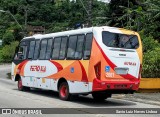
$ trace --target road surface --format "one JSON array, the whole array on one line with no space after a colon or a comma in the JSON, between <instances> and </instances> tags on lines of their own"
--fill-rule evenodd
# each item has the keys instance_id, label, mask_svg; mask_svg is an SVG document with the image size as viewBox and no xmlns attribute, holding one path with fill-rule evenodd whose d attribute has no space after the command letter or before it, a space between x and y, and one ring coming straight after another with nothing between
<instances>
[{"instance_id":1,"label":"road surface","mask_svg":"<svg viewBox=\"0 0 160 117\"><path fill-rule=\"evenodd\" d=\"M96 102L92 99L90 95L88 96L81 96L77 98L76 98L72 101L63 101L59 99L58 94L58 93L50 91L40 90L38 90L34 89L28 92L18 91L17 88L17 82L14 82L9 79L8 79L6 74L10 72L11 65L0 65L0 108L73 108L73 112L78 110L77 109L78 107L79 111L83 111L83 113L86 113L85 116L92 117L94 116L99 117L108 117L106 116L113 117L121 117L128 116L128 114L103 114L96 112L84 110L86 108L114 108L118 109L125 108L160 108L160 106L156 105L148 104L137 102L125 100L125 98L117 99L117 98L122 95L113 95L113 98L108 99L104 102ZM139 114L133 115L135 114L130 114L129 116L149 117L150 116L158 117L160 115L156 114ZM75 116L73 117L80 116L84 116L84 114L82 115L76 114L78 115L67 114L66 116L70 117ZM29 116L28 117L32 115L14 115L14 116L21 117L27 116ZM54 116L59 116L59 115L58 114L54 114ZM53 116L48 114L44 116L46 116ZM7 115L5 116L10 116L12 117L12 115ZM32 116L40 116L38 115L33 115ZM60 113L61 114L60 116L65 116ZM5 115L0 115L1 116L5 117L3 116ZM45 115L40 115L42 116L43 116Z\"/></svg>"}]
</instances>

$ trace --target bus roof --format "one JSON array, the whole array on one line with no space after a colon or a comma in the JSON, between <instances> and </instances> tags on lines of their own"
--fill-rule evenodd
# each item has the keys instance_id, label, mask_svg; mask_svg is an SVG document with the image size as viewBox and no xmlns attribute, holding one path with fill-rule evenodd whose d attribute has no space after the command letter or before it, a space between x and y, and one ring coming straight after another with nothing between
<instances>
[{"instance_id":1,"label":"bus roof","mask_svg":"<svg viewBox=\"0 0 160 117\"><path fill-rule=\"evenodd\" d=\"M104 28L108 30L111 30L112 33L112 31L115 32L119 32L119 30L123 30L130 31L132 30L127 30L122 28L112 27L106 26L102 26L100 27L93 27L78 29L71 30L67 31L59 32L44 34L35 34L35 35L23 38L22 40L34 38L35 39L50 38L51 37L66 36L70 35L79 34L93 32L93 30L100 30L101 28L101 31L103 27ZM132 32L134 32L133 30Z\"/></svg>"}]
</instances>

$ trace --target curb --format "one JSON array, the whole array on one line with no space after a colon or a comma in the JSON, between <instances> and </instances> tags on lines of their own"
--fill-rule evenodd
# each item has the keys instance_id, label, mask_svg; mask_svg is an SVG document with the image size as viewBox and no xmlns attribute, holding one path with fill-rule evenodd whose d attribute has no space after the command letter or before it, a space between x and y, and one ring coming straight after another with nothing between
<instances>
[{"instance_id":1,"label":"curb","mask_svg":"<svg viewBox=\"0 0 160 117\"><path fill-rule=\"evenodd\" d=\"M139 90L137 92L143 93L148 92L146 93L160 92L160 78L141 78L140 83Z\"/></svg>"}]
</instances>

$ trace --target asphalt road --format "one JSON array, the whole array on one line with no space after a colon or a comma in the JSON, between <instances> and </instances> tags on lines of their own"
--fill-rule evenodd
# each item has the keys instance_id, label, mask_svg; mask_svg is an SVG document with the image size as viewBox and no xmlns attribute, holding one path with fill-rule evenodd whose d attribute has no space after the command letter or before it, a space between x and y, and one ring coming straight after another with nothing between
<instances>
[{"instance_id":1,"label":"asphalt road","mask_svg":"<svg viewBox=\"0 0 160 117\"><path fill-rule=\"evenodd\" d=\"M76 115L70 114L65 114L65 115L70 117L75 116L73 117L80 116L85 116L83 115L90 117L94 116L99 117L105 117L109 116L110 117L114 117L119 116L117 117L131 116L135 117L133 116L145 117L150 116L159 117L159 115L157 114L130 114L100 114L100 112L96 112L96 110L83 110L86 108L114 108L118 109L125 108L160 108L160 106L156 105L148 104L137 102L125 100L125 98L117 99L118 96L121 96L119 95L113 95L113 98L108 99L104 102L96 102L92 99L90 95L88 96L81 96L72 100L73 101L63 101L59 99L58 94L58 93L50 91L40 90L34 89L28 92L24 92L20 91L17 90L17 82L14 82L9 79L8 79L6 74L10 72L11 65L0 65L0 108L73 108L73 112L76 111L81 111L86 114L81 115L77 114ZM23 117L28 116L30 117L31 115L14 115L15 116L19 117ZM64 116L64 115L60 113L60 115L58 114L54 114L54 116L60 116ZM13 117L14 116L13 115L1 115L0 116L9 116ZM33 115L31 116L44 116L45 115ZM53 116L53 115L46 114L45 116Z\"/></svg>"}]
</instances>

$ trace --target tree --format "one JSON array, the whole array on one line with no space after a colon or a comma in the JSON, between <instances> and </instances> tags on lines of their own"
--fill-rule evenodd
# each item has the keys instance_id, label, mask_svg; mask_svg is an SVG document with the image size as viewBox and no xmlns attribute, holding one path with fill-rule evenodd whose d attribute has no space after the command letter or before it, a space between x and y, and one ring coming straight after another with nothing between
<instances>
[{"instance_id":1,"label":"tree","mask_svg":"<svg viewBox=\"0 0 160 117\"><path fill-rule=\"evenodd\" d=\"M1 51L0 49L0 62L11 62L13 58L14 54L14 51L17 46L18 46L18 42L16 41L13 42L9 45L5 45L2 49Z\"/></svg>"},{"instance_id":2,"label":"tree","mask_svg":"<svg viewBox=\"0 0 160 117\"><path fill-rule=\"evenodd\" d=\"M160 41L160 32L159 34L160 30L160 1L158 0L146 0L144 3L144 4L146 8L146 18L145 23L147 24L145 28L144 26L145 30L145 32L148 34L153 36L153 37L159 41Z\"/></svg>"},{"instance_id":3,"label":"tree","mask_svg":"<svg viewBox=\"0 0 160 117\"><path fill-rule=\"evenodd\" d=\"M131 29L135 26L135 21L137 21L136 23L139 21L135 20L140 17L139 16L143 14L141 14L142 12L142 7L141 3L134 0L111 0L110 4L109 5L110 9L109 11L111 15L112 20L110 25L121 27L125 27L129 29Z\"/></svg>"},{"instance_id":4,"label":"tree","mask_svg":"<svg viewBox=\"0 0 160 117\"><path fill-rule=\"evenodd\" d=\"M160 63L159 65L160 61L160 48L158 48L160 47L156 48L153 50L151 50L146 53L144 53L143 69L142 71L143 71L142 73L142 77L148 78L146 77L153 78L159 78L160 76L159 72L160 74Z\"/></svg>"},{"instance_id":5,"label":"tree","mask_svg":"<svg viewBox=\"0 0 160 117\"><path fill-rule=\"evenodd\" d=\"M3 36L3 40L2 38L3 41L3 45L9 45L14 39L15 41L14 36L12 30L7 30Z\"/></svg>"}]
</instances>

